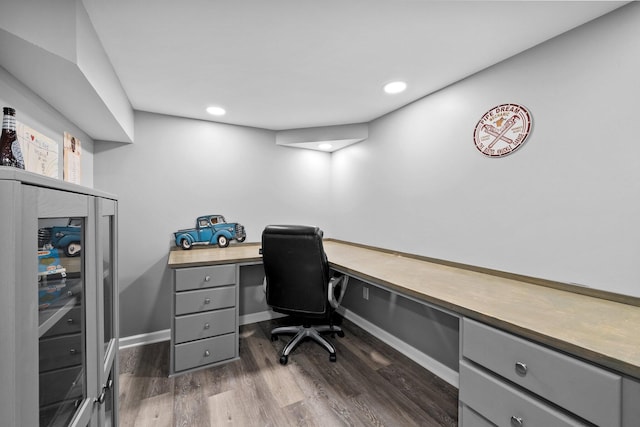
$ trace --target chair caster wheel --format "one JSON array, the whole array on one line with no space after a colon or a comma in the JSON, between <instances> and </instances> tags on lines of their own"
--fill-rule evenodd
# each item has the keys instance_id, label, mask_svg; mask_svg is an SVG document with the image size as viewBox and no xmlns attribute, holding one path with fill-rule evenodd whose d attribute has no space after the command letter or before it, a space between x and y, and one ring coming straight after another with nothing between
<instances>
[{"instance_id":1,"label":"chair caster wheel","mask_svg":"<svg viewBox=\"0 0 640 427\"><path fill-rule=\"evenodd\" d=\"M338 331L337 334L340 338L343 338L345 335L343 331Z\"/></svg>"},{"instance_id":2,"label":"chair caster wheel","mask_svg":"<svg viewBox=\"0 0 640 427\"><path fill-rule=\"evenodd\" d=\"M286 365L288 361L288 356L284 356L284 355L280 357L279 361L281 365Z\"/></svg>"},{"instance_id":3,"label":"chair caster wheel","mask_svg":"<svg viewBox=\"0 0 640 427\"><path fill-rule=\"evenodd\" d=\"M278 337L279 336L275 335L272 334L270 338L272 342L278 341Z\"/></svg>"},{"instance_id":4,"label":"chair caster wheel","mask_svg":"<svg viewBox=\"0 0 640 427\"><path fill-rule=\"evenodd\" d=\"M330 358L329 356L330 362L336 362L337 358L336 359L336 354L330 354Z\"/></svg>"}]
</instances>

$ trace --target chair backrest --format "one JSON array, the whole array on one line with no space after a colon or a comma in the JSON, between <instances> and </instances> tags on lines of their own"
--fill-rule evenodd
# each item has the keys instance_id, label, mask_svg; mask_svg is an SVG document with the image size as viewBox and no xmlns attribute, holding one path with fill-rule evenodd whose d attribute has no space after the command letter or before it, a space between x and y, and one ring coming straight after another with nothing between
<instances>
[{"instance_id":1,"label":"chair backrest","mask_svg":"<svg viewBox=\"0 0 640 427\"><path fill-rule=\"evenodd\" d=\"M329 314L328 293L329 267L322 241L323 233L318 227L291 225L272 225L266 227L262 235L262 251L266 282L266 290L267 304L276 311L288 314L296 314L317 317Z\"/></svg>"}]
</instances>

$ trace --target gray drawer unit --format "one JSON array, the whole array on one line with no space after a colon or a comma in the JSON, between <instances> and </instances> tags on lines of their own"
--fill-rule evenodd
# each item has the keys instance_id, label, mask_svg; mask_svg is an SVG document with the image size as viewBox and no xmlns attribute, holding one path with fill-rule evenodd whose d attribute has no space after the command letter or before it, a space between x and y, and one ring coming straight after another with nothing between
<instances>
[{"instance_id":1,"label":"gray drawer unit","mask_svg":"<svg viewBox=\"0 0 640 427\"><path fill-rule=\"evenodd\" d=\"M476 368L464 360L460 364L460 391L459 398L463 405L467 405L486 419L498 426L510 427L535 426L545 427L549 426L560 427L571 427L587 425L520 390L481 370ZM464 427L475 424L468 423L464 419ZM476 417L475 422L479 422Z\"/></svg>"},{"instance_id":2,"label":"gray drawer unit","mask_svg":"<svg viewBox=\"0 0 640 427\"><path fill-rule=\"evenodd\" d=\"M234 360L237 356L237 334L234 333L182 344L175 345L175 371L178 372L216 363L227 360Z\"/></svg>"},{"instance_id":3,"label":"gray drawer unit","mask_svg":"<svg viewBox=\"0 0 640 427\"><path fill-rule=\"evenodd\" d=\"M542 397L595 424L615 426L620 425L621 421L620 409L622 404L622 378L618 375L558 352L475 321L465 318L463 326L463 357L476 363L502 377Z\"/></svg>"},{"instance_id":4,"label":"gray drawer unit","mask_svg":"<svg viewBox=\"0 0 640 427\"><path fill-rule=\"evenodd\" d=\"M221 265L217 266L209 266L178 269L175 271L176 291L190 290L208 288L227 285L232 285L236 283L236 269L235 265Z\"/></svg>"},{"instance_id":5,"label":"gray drawer unit","mask_svg":"<svg viewBox=\"0 0 640 427\"><path fill-rule=\"evenodd\" d=\"M623 380L623 419L622 426L627 427L636 426L640 424L640 380L625 377Z\"/></svg>"},{"instance_id":6,"label":"gray drawer unit","mask_svg":"<svg viewBox=\"0 0 640 427\"><path fill-rule=\"evenodd\" d=\"M176 317L175 322L175 342L176 344L233 332L236 330L236 310L233 306L232 308L217 310L196 314L187 315Z\"/></svg>"},{"instance_id":7,"label":"gray drawer unit","mask_svg":"<svg viewBox=\"0 0 640 427\"><path fill-rule=\"evenodd\" d=\"M212 288L194 291L190 291L180 292L176 294L175 309L175 314L180 315L206 311L236 306L236 286L226 286L224 287Z\"/></svg>"},{"instance_id":8,"label":"gray drawer unit","mask_svg":"<svg viewBox=\"0 0 640 427\"><path fill-rule=\"evenodd\" d=\"M237 265L232 264L176 269L174 277L174 292L172 308L172 321L170 375L215 365L237 359L239 353L238 330L238 304Z\"/></svg>"}]
</instances>

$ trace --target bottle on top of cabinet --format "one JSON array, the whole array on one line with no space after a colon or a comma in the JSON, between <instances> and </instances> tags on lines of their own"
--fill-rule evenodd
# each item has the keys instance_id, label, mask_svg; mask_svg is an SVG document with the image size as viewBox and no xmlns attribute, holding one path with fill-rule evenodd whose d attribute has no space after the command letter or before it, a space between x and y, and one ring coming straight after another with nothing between
<instances>
[{"instance_id":1,"label":"bottle on top of cabinet","mask_svg":"<svg viewBox=\"0 0 640 427\"><path fill-rule=\"evenodd\" d=\"M16 132L15 109L8 107L4 107L3 112L4 114L2 124L2 133L0 141L0 166L10 166L24 169L24 162Z\"/></svg>"}]
</instances>

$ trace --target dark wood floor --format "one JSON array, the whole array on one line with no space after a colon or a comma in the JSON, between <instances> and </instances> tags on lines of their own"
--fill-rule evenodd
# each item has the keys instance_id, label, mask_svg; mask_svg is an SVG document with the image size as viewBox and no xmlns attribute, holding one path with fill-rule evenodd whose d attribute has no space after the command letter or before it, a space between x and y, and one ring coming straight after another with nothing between
<instances>
[{"instance_id":1,"label":"dark wood floor","mask_svg":"<svg viewBox=\"0 0 640 427\"><path fill-rule=\"evenodd\" d=\"M275 426L457 426L457 389L437 377L345 319L342 324L346 337L332 339L337 349L337 363L330 363L326 350L311 341L304 342L290 355L288 364L284 367L278 363L278 352L289 337L285 336L274 342L269 339L269 331L283 320L262 322L241 327L240 360L217 367L168 378L169 343L165 342L120 350L120 426L136 426Z\"/></svg>"}]
</instances>

